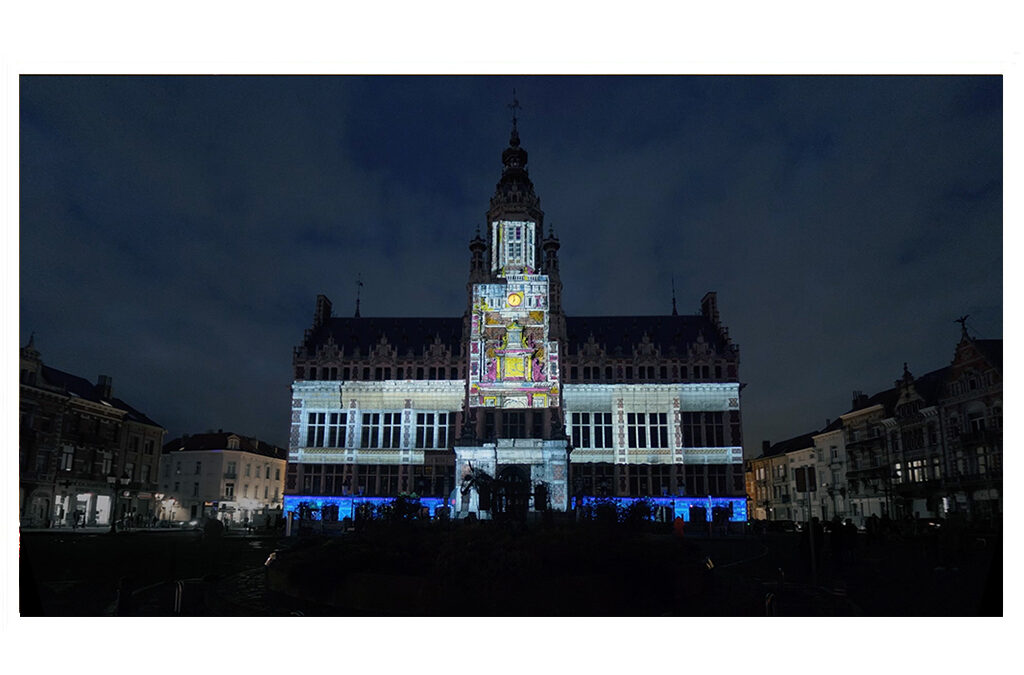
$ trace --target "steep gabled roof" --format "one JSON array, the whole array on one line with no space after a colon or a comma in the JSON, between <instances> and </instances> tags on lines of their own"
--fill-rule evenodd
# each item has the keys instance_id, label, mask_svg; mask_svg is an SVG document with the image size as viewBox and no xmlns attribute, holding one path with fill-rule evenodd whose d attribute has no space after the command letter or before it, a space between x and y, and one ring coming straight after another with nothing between
<instances>
[{"instance_id":1,"label":"steep gabled roof","mask_svg":"<svg viewBox=\"0 0 1024 675\"><path fill-rule=\"evenodd\" d=\"M991 364L998 370L1002 372L1003 339L974 339L973 343Z\"/></svg>"},{"instance_id":2,"label":"steep gabled roof","mask_svg":"<svg viewBox=\"0 0 1024 675\"><path fill-rule=\"evenodd\" d=\"M922 397L927 404L935 404L942 395L945 384L950 372L950 367L945 367L926 374L914 380L913 385L918 394Z\"/></svg>"},{"instance_id":3,"label":"steep gabled roof","mask_svg":"<svg viewBox=\"0 0 1024 675\"><path fill-rule=\"evenodd\" d=\"M659 316L570 316L566 318L568 345L567 354L577 354L591 337L611 355L630 356L635 346L641 343L645 335L665 356L674 353L685 357L691 345L701 340L716 352L724 354L734 348L711 321L702 315ZM436 338L454 354L462 354L463 318L377 317L330 317L323 325L311 329L302 346L308 354L313 354L330 340L350 358L357 351L364 359L383 337L400 357L411 351L420 357Z\"/></svg>"},{"instance_id":4,"label":"steep gabled roof","mask_svg":"<svg viewBox=\"0 0 1024 675\"><path fill-rule=\"evenodd\" d=\"M139 423L162 428L160 424L150 418L121 399L115 397L105 398L100 396L96 386L87 379L42 364L41 371L43 380L52 386L63 389L69 395L96 403L105 404L125 412L125 418Z\"/></svg>"},{"instance_id":5,"label":"steep gabled roof","mask_svg":"<svg viewBox=\"0 0 1024 675\"><path fill-rule=\"evenodd\" d=\"M331 317L322 325L311 330L302 345L309 354L315 354L319 346L326 344L330 338L349 359L357 351L364 359L384 336L400 357L412 350L415 355L422 355L436 338L454 354L461 354L462 318L380 317Z\"/></svg>"},{"instance_id":6,"label":"steep gabled roof","mask_svg":"<svg viewBox=\"0 0 1024 675\"><path fill-rule=\"evenodd\" d=\"M587 343L592 335L596 344L602 346L610 356L630 356L634 347L642 342L645 335L649 338L650 342L661 350L663 357L672 353L685 356L690 346L701 338L711 349L724 354L730 346L713 323L702 315L658 316L566 316L569 355L578 353L582 346Z\"/></svg>"}]
</instances>

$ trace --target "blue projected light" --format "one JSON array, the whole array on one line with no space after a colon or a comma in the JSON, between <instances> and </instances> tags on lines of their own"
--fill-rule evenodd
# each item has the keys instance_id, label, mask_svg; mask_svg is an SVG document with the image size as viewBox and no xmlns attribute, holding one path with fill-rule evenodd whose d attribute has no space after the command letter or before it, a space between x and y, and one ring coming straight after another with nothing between
<instances>
[{"instance_id":1,"label":"blue projected light","mask_svg":"<svg viewBox=\"0 0 1024 675\"><path fill-rule=\"evenodd\" d=\"M369 504L375 507L393 502L394 497L344 497L285 495L283 509L284 513L292 512L297 514L301 503L309 504L312 511L311 515L314 520L321 520L321 511L324 506L338 506L338 520L346 517L354 518L356 508L362 504ZM450 506L446 504L447 499L435 497L419 497L420 505L428 508L430 516L434 517L438 508L449 508L450 516Z\"/></svg>"},{"instance_id":2,"label":"blue projected light","mask_svg":"<svg viewBox=\"0 0 1024 675\"><path fill-rule=\"evenodd\" d=\"M600 498L587 496L580 499L579 503L585 506L590 506L599 501L610 501L621 507L627 507L638 499L647 499L656 506L667 506L672 508L675 517L682 517L684 521L690 522L690 508L697 507L705 508L705 520L711 523L714 508L719 507L731 510L730 522L747 522L746 498L711 497L661 497L639 498L624 497L610 498Z\"/></svg>"}]
</instances>

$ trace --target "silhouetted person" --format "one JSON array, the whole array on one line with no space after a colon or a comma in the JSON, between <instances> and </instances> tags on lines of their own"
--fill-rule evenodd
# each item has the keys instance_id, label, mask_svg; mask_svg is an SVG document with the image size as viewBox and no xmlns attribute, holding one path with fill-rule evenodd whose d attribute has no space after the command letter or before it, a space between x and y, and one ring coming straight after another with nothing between
<instances>
[{"instance_id":1,"label":"silhouetted person","mask_svg":"<svg viewBox=\"0 0 1024 675\"><path fill-rule=\"evenodd\" d=\"M816 560L820 562L822 558L822 553L824 546L824 530L820 520L815 516L812 520L811 526L813 529L813 537L812 539L814 550L813 552Z\"/></svg>"},{"instance_id":2,"label":"silhouetted person","mask_svg":"<svg viewBox=\"0 0 1024 675\"><path fill-rule=\"evenodd\" d=\"M844 529L838 516L834 516L830 523L829 540L832 559L837 562L842 562L845 556L846 542L846 537Z\"/></svg>"},{"instance_id":3,"label":"silhouetted person","mask_svg":"<svg viewBox=\"0 0 1024 675\"><path fill-rule=\"evenodd\" d=\"M856 553L858 529L851 519L847 518L843 527L843 533L845 541L845 547L848 558L852 561L856 558Z\"/></svg>"}]
</instances>

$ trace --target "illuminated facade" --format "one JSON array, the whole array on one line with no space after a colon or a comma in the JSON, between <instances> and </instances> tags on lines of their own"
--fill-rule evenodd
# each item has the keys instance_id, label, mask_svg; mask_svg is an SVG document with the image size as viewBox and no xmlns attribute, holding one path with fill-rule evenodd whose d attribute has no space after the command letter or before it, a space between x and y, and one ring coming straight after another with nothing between
<instances>
[{"instance_id":1,"label":"illuminated facade","mask_svg":"<svg viewBox=\"0 0 1024 675\"><path fill-rule=\"evenodd\" d=\"M286 450L256 439L228 432L219 431L180 437L168 442L163 449L160 474L162 499L159 514L160 520L181 521L214 518L230 525L251 525L259 527L274 523L282 508Z\"/></svg>"},{"instance_id":2,"label":"illuminated facade","mask_svg":"<svg viewBox=\"0 0 1024 675\"><path fill-rule=\"evenodd\" d=\"M526 497L525 508L565 511L594 498L653 498L688 520L695 507L709 520L713 510L725 510L735 520L746 520L740 412L739 351L720 322L715 293L705 295L698 315L678 315L674 306L671 315L574 317L563 312L558 239L543 223L544 215L526 168L527 158L514 123L509 145L502 153L503 168L482 229L471 241L466 311L461 318L376 318L332 316L330 300L318 295L313 323L293 355L294 374L285 509L297 512L299 503L338 505L341 517L351 514L359 502L415 492L432 511L447 506L454 517L486 517L501 505L462 487L469 476L483 475Z\"/></svg>"}]
</instances>

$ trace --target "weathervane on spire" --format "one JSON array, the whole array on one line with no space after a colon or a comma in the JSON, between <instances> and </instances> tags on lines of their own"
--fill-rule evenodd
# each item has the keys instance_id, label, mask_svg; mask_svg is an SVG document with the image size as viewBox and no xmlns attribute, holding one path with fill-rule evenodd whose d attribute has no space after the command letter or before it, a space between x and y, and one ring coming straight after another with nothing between
<instances>
[{"instance_id":1,"label":"weathervane on spire","mask_svg":"<svg viewBox=\"0 0 1024 675\"><path fill-rule=\"evenodd\" d=\"M516 96L516 91L513 87L513 102L507 106L512 110L512 116L513 132L517 131L517 110L521 108L521 106Z\"/></svg>"},{"instance_id":2,"label":"weathervane on spire","mask_svg":"<svg viewBox=\"0 0 1024 675\"><path fill-rule=\"evenodd\" d=\"M967 331L966 326L966 322L969 316L970 315L964 315L954 321L957 323L960 323L962 330L962 337L966 338L969 337Z\"/></svg>"}]
</instances>

